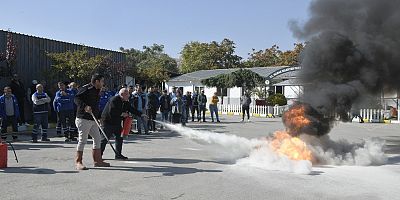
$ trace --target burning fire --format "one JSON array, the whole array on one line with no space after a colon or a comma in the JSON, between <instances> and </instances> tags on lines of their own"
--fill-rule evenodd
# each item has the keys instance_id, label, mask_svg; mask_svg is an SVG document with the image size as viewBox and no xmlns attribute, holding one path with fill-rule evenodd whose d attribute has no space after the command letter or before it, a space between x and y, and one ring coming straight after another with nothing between
<instances>
[{"instance_id":1,"label":"burning fire","mask_svg":"<svg viewBox=\"0 0 400 200\"><path fill-rule=\"evenodd\" d=\"M270 144L271 148L276 152L280 154L286 155L289 159L296 160L307 160L312 161L312 153L307 147L306 143L302 141L299 137L296 137L301 133L303 129L311 124L311 121L306 117L305 113L306 109L304 105L299 104L292 107L287 111L283 115L283 121L288 131L276 131L272 140Z\"/></svg>"},{"instance_id":2,"label":"burning fire","mask_svg":"<svg viewBox=\"0 0 400 200\"><path fill-rule=\"evenodd\" d=\"M292 135L298 135L304 127L311 125L311 121L306 117L305 113L305 109L306 109L304 105L299 104L292 107L287 111L283 114L282 118L285 125L288 129L289 133Z\"/></svg>"},{"instance_id":3,"label":"burning fire","mask_svg":"<svg viewBox=\"0 0 400 200\"><path fill-rule=\"evenodd\" d=\"M285 131L277 131L274 133L274 137L270 144L271 148L271 149L280 154L286 155L289 159L296 160L307 160L312 161L312 153L307 147L306 143L301 140L300 138L291 136Z\"/></svg>"}]
</instances>

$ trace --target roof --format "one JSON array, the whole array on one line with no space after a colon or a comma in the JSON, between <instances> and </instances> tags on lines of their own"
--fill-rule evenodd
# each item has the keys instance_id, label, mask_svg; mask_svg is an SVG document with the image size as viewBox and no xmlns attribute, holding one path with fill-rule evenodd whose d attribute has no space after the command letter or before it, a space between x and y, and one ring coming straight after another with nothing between
<instances>
[{"instance_id":1,"label":"roof","mask_svg":"<svg viewBox=\"0 0 400 200\"><path fill-rule=\"evenodd\" d=\"M223 69L205 70L201 70L189 73L170 79L168 82L183 82L194 81L198 81L216 76L223 74L228 74L240 69L241 68L231 68L229 69ZM262 67L244 68L252 71L258 74L263 77L266 77L272 73L278 70L288 67L289 66L277 66L275 67ZM297 72L296 71L292 71L280 75L275 78L278 79L286 79L296 77Z\"/></svg>"},{"instance_id":2,"label":"roof","mask_svg":"<svg viewBox=\"0 0 400 200\"><path fill-rule=\"evenodd\" d=\"M272 85L275 86L298 86L303 85L300 81L300 80L295 78L293 79L289 79Z\"/></svg>"}]
</instances>

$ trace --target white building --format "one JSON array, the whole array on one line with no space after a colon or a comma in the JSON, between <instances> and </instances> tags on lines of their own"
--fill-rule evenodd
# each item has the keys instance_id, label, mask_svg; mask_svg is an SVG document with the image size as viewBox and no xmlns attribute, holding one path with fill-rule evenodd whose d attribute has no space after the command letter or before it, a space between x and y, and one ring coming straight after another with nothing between
<instances>
[{"instance_id":1,"label":"white building","mask_svg":"<svg viewBox=\"0 0 400 200\"><path fill-rule=\"evenodd\" d=\"M165 89L167 89L170 93L174 87L180 88L180 89L184 94L188 91L192 92L204 90L205 94L208 98L212 96L214 92L218 92L220 97L221 90L224 104L239 104L240 98L244 92L241 87L228 88L224 89L214 87L210 88L205 86L201 83L201 80L224 74L228 74L240 69L238 68L226 69L204 70L197 71L189 73L173 78L165 83ZM252 71L269 80L271 84L271 88L260 88L266 90L271 90L275 93L279 93L284 94L289 101L299 98L302 91L301 87L296 80L296 74L300 67L279 66L275 67L263 67L245 68ZM258 98L255 95L254 98Z\"/></svg>"}]
</instances>

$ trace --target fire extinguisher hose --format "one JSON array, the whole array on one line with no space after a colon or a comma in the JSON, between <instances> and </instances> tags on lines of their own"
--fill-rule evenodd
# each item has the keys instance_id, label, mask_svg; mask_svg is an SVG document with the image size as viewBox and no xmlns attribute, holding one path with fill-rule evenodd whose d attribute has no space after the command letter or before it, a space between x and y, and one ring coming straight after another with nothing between
<instances>
[{"instance_id":1,"label":"fire extinguisher hose","mask_svg":"<svg viewBox=\"0 0 400 200\"><path fill-rule=\"evenodd\" d=\"M7 140L7 142L11 147L13 151L15 158L16 162L18 163L18 158L15 150L12 144L10 143L12 142L8 142Z\"/></svg>"}]
</instances>

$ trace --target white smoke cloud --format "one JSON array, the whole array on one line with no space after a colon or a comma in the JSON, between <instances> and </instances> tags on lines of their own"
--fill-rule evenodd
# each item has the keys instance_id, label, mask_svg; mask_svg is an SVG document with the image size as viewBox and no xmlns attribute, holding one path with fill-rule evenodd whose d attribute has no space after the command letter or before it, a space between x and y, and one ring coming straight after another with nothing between
<instances>
[{"instance_id":1,"label":"white smoke cloud","mask_svg":"<svg viewBox=\"0 0 400 200\"><path fill-rule=\"evenodd\" d=\"M237 136L217 133L201 130L197 130L177 125L165 124L168 128L189 139L201 144L215 147L217 159L233 162L237 166L254 167L269 170L276 170L290 172L300 174L310 174L312 171L312 162L305 160L296 161L288 158L287 156L278 154L271 149L267 138L253 139L249 139ZM376 138L369 139L357 144L353 144L343 140L337 142L332 140L327 136L318 138L313 136L306 135L302 135L301 139L307 143L307 145L313 153L313 157L318 161L318 164L327 165L359 165L363 166L372 165L381 165L386 163L387 159L383 152L384 141Z\"/></svg>"}]
</instances>

